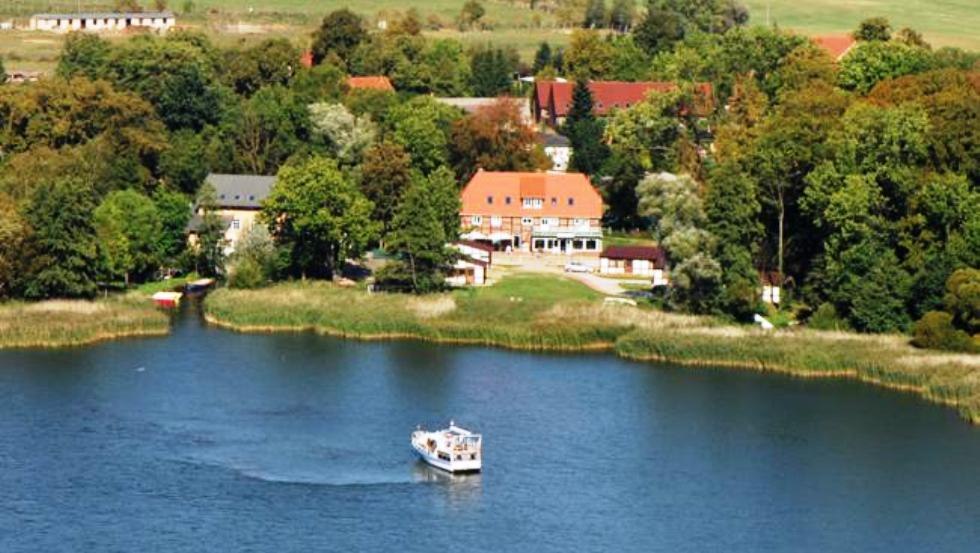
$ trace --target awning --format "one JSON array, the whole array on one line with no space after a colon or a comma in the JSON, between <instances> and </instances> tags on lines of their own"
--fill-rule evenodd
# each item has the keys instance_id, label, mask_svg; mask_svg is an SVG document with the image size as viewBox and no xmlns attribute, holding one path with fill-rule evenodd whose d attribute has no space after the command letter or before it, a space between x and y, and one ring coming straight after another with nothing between
<instances>
[{"instance_id":1,"label":"awning","mask_svg":"<svg viewBox=\"0 0 980 553\"><path fill-rule=\"evenodd\" d=\"M468 240L488 240L489 238L488 236L479 231L472 231L469 233L461 234L461 238Z\"/></svg>"},{"instance_id":2,"label":"awning","mask_svg":"<svg viewBox=\"0 0 980 553\"><path fill-rule=\"evenodd\" d=\"M586 229L580 230L545 230L534 230L532 233L532 238L546 238L569 239L602 239L602 234L601 230Z\"/></svg>"},{"instance_id":3,"label":"awning","mask_svg":"<svg viewBox=\"0 0 980 553\"><path fill-rule=\"evenodd\" d=\"M512 241L514 238L514 236L508 233L502 232L493 232L489 237L490 240L494 242L507 241Z\"/></svg>"}]
</instances>

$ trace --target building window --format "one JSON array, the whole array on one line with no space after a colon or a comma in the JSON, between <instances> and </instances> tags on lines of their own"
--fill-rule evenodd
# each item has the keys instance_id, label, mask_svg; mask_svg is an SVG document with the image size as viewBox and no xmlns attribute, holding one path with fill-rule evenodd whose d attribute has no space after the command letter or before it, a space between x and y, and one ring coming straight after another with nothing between
<instances>
[{"instance_id":1,"label":"building window","mask_svg":"<svg viewBox=\"0 0 980 553\"><path fill-rule=\"evenodd\" d=\"M240 220L238 219L233 219L232 222L232 229L240 229Z\"/></svg>"},{"instance_id":2,"label":"building window","mask_svg":"<svg viewBox=\"0 0 980 553\"><path fill-rule=\"evenodd\" d=\"M587 240L586 243L586 249L591 251L592 250L596 250L597 248L597 241L595 240Z\"/></svg>"},{"instance_id":3,"label":"building window","mask_svg":"<svg viewBox=\"0 0 980 553\"><path fill-rule=\"evenodd\" d=\"M577 218L572 220L572 225L578 227L584 226L587 224L585 219Z\"/></svg>"},{"instance_id":4,"label":"building window","mask_svg":"<svg viewBox=\"0 0 980 553\"><path fill-rule=\"evenodd\" d=\"M501 227L502 223L502 218L499 216L492 216L491 219L490 223L492 228L497 228Z\"/></svg>"},{"instance_id":5,"label":"building window","mask_svg":"<svg viewBox=\"0 0 980 553\"><path fill-rule=\"evenodd\" d=\"M488 205L492 205L493 203L493 196L487 196L487 203Z\"/></svg>"},{"instance_id":6,"label":"building window","mask_svg":"<svg viewBox=\"0 0 980 553\"><path fill-rule=\"evenodd\" d=\"M574 204L574 199L573 197L569 197L568 200L568 204L569 206L573 206Z\"/></svg>"},{"instance_id":7,"label":"building window","mask_svg":"<svg viewBox=\"0 0 980 553\"><path fill-rule=\"evenodd\" d=\"M550 218L544 217L542 218L541 219L541 225L546 226L556 225L557 227L557 219L555 218Z\"/></svg>"},{"instance_id":8,"label":"building window","mask_svg":"<svg viewBox=\"0 0 980 553\"><path fill-rule=\"evenodd\" d=\"M507 205L511 205L511 198L510 196L506 196L505 199L505 204Z\"/></svg>"},{"instance_id":9,"label":"building window","mask_svg":"<svg viewBox=\"0 0 980 553\"><path fill-rule=\"evenodd\" d=\"M255 196L253 195L249 195L248 199L250 200L248 201L253 201L255 200Z\"/></svg>"},{"instance_id":10,"label":"building window","mask_svg":"<svg viewBox=\"0 0 980 553\"><path fill-rule=\"evenodd\" d=\"M522 220L522 225L529 226L533 224L533 218L529 217L523 217Z\"/></svg>"},{"instance_id":11,"label":"building window","mask_svg":"<svg viewBox=\"0 0 980 553\"><path fill-rule=\"evenodd\" d=\"M551 200L551 205L553 206L557 206L558 200L556 197L552 197Z\"/></svg>"},{"instance_id":12,"label":"building window","mask_svg":"<svg viewBox=\"0 0 980 553\"><path fill-rule=\"evenodd\" d=\"M522 204L524 209L541 209L543 206L543 200L540 198L523 198Z\"/></svg>"},{"instance_id":13,"label":"building window","mask_svg":"<svg viewBox=\"0 0 980 553\"><path fill-rule=\"evenodd\" d=\"M476 215L472 216L471 217L471 224L474 225L482 225L482 216Z\"/></svg>"}]
</instances>

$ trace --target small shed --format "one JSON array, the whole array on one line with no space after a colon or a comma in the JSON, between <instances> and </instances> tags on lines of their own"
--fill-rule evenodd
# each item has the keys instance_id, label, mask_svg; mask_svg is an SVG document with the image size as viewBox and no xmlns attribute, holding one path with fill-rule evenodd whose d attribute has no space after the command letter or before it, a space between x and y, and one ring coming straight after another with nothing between
<instances>
[{"instance_id":1,"label":"small shed","mask_svg":"<svg viewBox=\"0 0 980 553\"><path fill-rule=\"evenodd\" d=\"M662 248L655 246L609 246L602 251L600 258L599 273L609 275L634 275L648 277L653 277L653 286L666 286L669 282L666 274L667 264L666 252Z\"/></svg>"},{"instance_id":2,"label":"small shed","mask_svg":"<svg viewBox=\"0 0 980 553\"><path fill-rule=\"evenodd\" d=\"M489 263L481 260L463 256L456 261L446 278L446 283L452 286L458 287L463 286L481 286L485 284L489 265Z\"/></svg>"}]
</instances>

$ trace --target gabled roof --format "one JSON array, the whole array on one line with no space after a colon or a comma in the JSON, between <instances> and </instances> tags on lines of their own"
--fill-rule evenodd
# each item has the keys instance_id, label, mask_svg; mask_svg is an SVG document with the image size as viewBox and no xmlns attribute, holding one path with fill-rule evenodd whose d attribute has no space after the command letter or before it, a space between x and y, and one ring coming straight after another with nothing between
<instances>
[{"instance_id":1,"label":"gabled roof","mask_svg":"<svg viewBox=\"0 0 980 553\"><path fill-rule=\"evenodd\" d=\"M144 19L173 18L175 13L168 11L162 11L160 12L85 12L63 13L41 13L35 14L31 17L38 19L111 19L134 18Z\"/></svg>"},{"instance_id":2,"label":"gabled roof","mask_svg":"<svg viewBox=\"0 0 980 553\"><path fill-rule=\"evenodd\" d=\"M562 173L491 172L481 170L476 173L461 193L462 206L461 213L467 215L523 217L601 218L603 210L602 198L583 173ZM524 208L522 200L526 197L542 199L540 208Z\"/></svg>"},{"instance_id":3,"label":"gabled roof","mask_svg":"<svg viewBox=\"0 0 980 553\"><path fill-rule=\"evenodd\" d=\"M850 35L826 35L820 36L812 37L812 41L819 47L828 53L833 60L839 61L853 48L856 43L855 39Z\"/></svg>"},{"instance_id":4,"label":"gabled roof","mask_svg":"<svg viewBox=\"0 0 980 553\"><path fill-rule=\"evenodd\" d=\"M215 188L218 206L222 208L241 209L260 209L262 200L267 197L276 181L275 176L218 174L212 173L205 180Z\"/></svg>"},{"instance_id":5,"label":"gabled roof","mask_svg":"<svg viewBox=\"0 0 980 553\"><path fill-rule=\"evenodd\" d=\"M587 84L593 96L595 114L604 115L615 109L627 108L645 99L650 91L662 93L675 91L679 88L677 83L662 81L626 82L620 81L592 81ZM544 81L536 83L536 91L539 105L545 107L550 105L550 97L554 98L555 117L565 117L571 108L575 83L567 82ZM712 98L713 91L710 83L700 83L696 86L700 100L696 102L698 111L710 110L711 103L704 103Z\"/></svg>"},{"instance_id":6,"label":"gabled roof","mask_svg":"<svg viewBox=\"0 0 980 553\"><path fill-rule=\"evenodd\" d=\"M603 251L599 257L618 260L647 260L653 262L655 268L660 269L666 268L667 262L666 252L661 248L656 246L608 246Z\"/></svg>"},{"instance_id":7,"label":"gabled roof","mask_svg":"<svg viewBox=\"0 0 980 553\"><path fill-rule=\"evenodd\" d=\"M367 89L391 91L395 90L390 80L387 76L359 76L355 77L349 77L346 82L351 89Z\"/></svg>"}]
</instances>

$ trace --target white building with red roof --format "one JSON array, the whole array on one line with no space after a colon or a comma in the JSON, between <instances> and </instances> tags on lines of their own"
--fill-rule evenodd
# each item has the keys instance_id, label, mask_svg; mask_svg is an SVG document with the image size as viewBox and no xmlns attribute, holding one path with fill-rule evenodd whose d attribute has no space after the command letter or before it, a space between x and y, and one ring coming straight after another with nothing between
<instances>
[{"instance_id":1,"label":"white building with red roof","mask_svg":"<svg viewBox=\"0 0 980 553\"><path fill-rule=\"evenodd\" d=\"M598 253L602 247L601 219L603 212L602 198L584 173L544 173L494 172L481 170L476 173L461 193L461 229L463 238L489 244L498 250L510 249L524 251L559 253Z\"/></svg>"}]
</instances>

